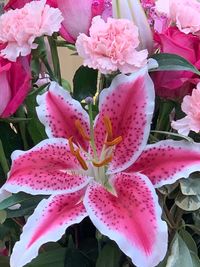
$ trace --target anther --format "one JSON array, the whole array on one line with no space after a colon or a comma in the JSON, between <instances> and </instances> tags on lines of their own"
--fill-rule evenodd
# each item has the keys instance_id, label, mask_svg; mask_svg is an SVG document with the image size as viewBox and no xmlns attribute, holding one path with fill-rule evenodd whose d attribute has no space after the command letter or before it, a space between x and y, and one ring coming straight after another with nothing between
<instances>
[{"instance_id":1,"label":"anther","mask_svg":"<svg viewBox=\"0 0 200 267\"><path fill-rule=\"evenodd\" d=\"M104 124L106 129L107 135L108 133L108 140L112 139L113 135L113 134L112 124L110 118L107 116L106 116L102 119L104 120Z\"/></svg>"},{"instance_id":2,"label":"anther","mask_svg":"<svg viewBox=\"0 0 200 267\"><path fill-rule=\"evenodd\" d=\"M85 140L90 141L91 139L87 134L84 129L80 121L79 120L75 120L75 125L80 134Z\"/></svg>"},{"instance_id":3,"label":"anther","mask_svg":"<svg viewBox=\"0 0 200 267\"><path fill-rule=\"evenodd\" d=\"M92 162L95 167L101 167L106 165L112 161L112 156L109 156L109 157L100 162L96 162L94 161Z\"/></svg>"},{"instance_id":4,"label":"anther","mask_svg":"<svg viewBox=\"0 0 200 267\"><path fill-rule=\"evenodd\" d=\"M86 164L85 160L81 157L79 149L75 150L74 147L73 143L72 141L73 137L70 137L68 141L69 143L70 152L76 157L81 166L84 170L88 170L87 164Z\"/></svg>"},{"instance_id":5,"label":"anther","mask_svg":"<svg viewBox=\"0 0 200 267\"><path fill-rule=\"evenodd\" d=\"M108 146L112 146L117 145L120 143L121 143L122 139L123 141L122 136L120 136L111 141L107 141L104 143Z\"/></svg>"},{"instance_id":6,"label":"anther","mask_svg":"<svg viewBox=\"0 0 200 267\"><path fill-rule=\"evenodd\" d=\"M85 161L81 156L79 150L80 149L76 150L76 155L75 155L81 166L84 170L88 170L88 167Z\"/></svg>"},{"instance_id":7,"label":"anther","mask_svg":"<svg viewBox=\"0 0 200 267\"><path fill-rule=\"evenodd\" d=\"M74 148L73 141L72 143L73 137L71 137L68 139L70 151L75 157L76 155L76 150Z\"/></svg>"}]
</instances>

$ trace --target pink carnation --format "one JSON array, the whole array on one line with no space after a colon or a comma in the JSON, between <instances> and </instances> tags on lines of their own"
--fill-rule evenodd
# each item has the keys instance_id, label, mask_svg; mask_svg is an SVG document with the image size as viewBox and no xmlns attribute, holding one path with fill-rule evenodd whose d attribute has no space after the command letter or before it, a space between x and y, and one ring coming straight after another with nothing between
<instances>
[{"instance_id":1,"label":"pink carnation","mask_svg":"<svg viewBox=\"0 0 200 267\"><path fill-rule=\"evenodd\" d=\"M131 21L124 19L118 19L108 18L107 23L99 16L95 16L92 21L92 25L90 29L90 37L84 34L80 34L77 40L76 45L77 50L80 56L84 58L84 62L83 65L92 68L100 70L102 73L107 74L119 70L123 73L130 73L144 66L147 62L147 57L148 53L147 50L137 51L136 49L139 44L138 28Z\"/></svg>"},{"instance_id":2,"label":"pink carnation","mask_svg":"<svg viewBox=\"0 0 200 267\"><path fill-rule=\"evenodd\" d=\"M40 36L47 35L51 36L55 32L59 31L63 18L61 13L59 9L50 7L49 5L46 5L46 1L42 0L43 1L33 1L26 4L23 8L19 9L11 10L3 14L0 18L0 44L6 44L6 46L1 52L1 56L10 60L11 61L16 61L17 56L25 56L31 53L31 49L36 49L38 45L34 43L35 38Z\"/></svg>"},{"instance_id":3,"label":"pink carnation","mask_svg":"<svg viewBox=\"0 0 200 267\"><path fill-rule=\"evenodd\" d=\"M191 130L198 133L200 130L200 83L197 84L197 89L194 89L191 96L188 95L184 97L181 107L184 113L185 111L186 115L184 118L183 118L179 120L175 121L172 122L172 127L177 130L179 134L188 135L190 131Z\"/></svg>"},{"instance_id":4,"label":"pink carnation","mask_svg":"<svg viewBox=\"0 0 200 267\"><path fill-rule=\"evenodd\" d=\"M179 30L187 34L189 34L188 33L199 34L200 28L200 22L199 18L200 10L200 5L199 1L195 0L158 0L156 3L157 11L165 15L172 20L173 24L174 22L179 29Z\"/></svg>"}]
</instances>

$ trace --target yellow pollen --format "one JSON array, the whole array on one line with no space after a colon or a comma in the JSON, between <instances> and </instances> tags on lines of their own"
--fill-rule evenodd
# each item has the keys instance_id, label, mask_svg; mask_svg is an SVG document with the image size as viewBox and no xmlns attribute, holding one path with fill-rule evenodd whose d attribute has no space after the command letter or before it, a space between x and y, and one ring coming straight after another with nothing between
<instances>
[{"instance_id":1,"label":"yellow pollen","mask_svg":"<svg viewBox=\"0 0 200 267\"><path fill-rule=\"evenodd\" d=\"M113 134L112 124L110 118L107 116L106 116L102 119L104 120L104 124L106 129L107 135L108 133L108 137L109 141L111 138L112 140Z\"/></svg>"},{"instance_id":2,"label":"yellow pollen","mask_svg":"<svg viewBox=\"0 0 200 267\"><path fill-rule=\"evenodd\" d=\"M95 167L101 167L105 165L106 165L112 161L112 155L102 161L100 162L96 162L94 161L92 162Z\"/></svg>"},{"instance_id":3,"label":"yellow pollen","mask_svg":"<svg viewBox=\"0 0 200 267\"><path fill-rule=\"evenodd\" d=\"M75 150L74 147L74 146L72 141L73 137L70 137L68 141L69 141L70 152L76 157L81 166L84 170L88 170L87 164L86 164L85 160L81 157L80 152L80 150L79 149Z\"/></svg>"},{"instance_id":4,"label":"yellow pollen","mask_svg":"<svg viewBox=\"0 0 200 267\"><path fill-rule=\"evenodd\" d=\"M90 141L91 139L87 134L84 129L80 121L78 120L76 120L75 123L75 125L77 129L80 134L85 140Z\"/></svg>"},{"instance_id":5,"label":"yellow pollen","mask_svg":"<svg viewBox=\"0 0 200 267\"><path fill-rule=\"evenodd\" d=\"M104 143L108 146L112 146L117 145L120 143L121 143L122 139L123 141L122 136L118 136L118 137L111 141L107 141Z\"/></svg>"}]
</instances>

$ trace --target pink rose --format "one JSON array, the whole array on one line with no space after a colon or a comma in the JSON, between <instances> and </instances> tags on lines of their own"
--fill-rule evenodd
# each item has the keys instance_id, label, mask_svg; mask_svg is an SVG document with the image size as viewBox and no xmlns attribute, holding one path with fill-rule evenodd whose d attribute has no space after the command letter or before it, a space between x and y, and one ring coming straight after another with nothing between
<instances>
[{"instance_id":1,"label":"pink rose","mask_svg":"<svg viewBox=\"0 0 200 267\"><path fill-rule=\"evenodd\" d=\"M1 83L0 92L0 117L4 118L8 117L14 113L24 100L30 88L31 74L29 62L29 57L19 57L16 62L10 62L6 59L0 58L0 85Z\"/></svg>"},{"instance_id":2,"label":"pink rose","mask_svg":"<svg viewBox=\"0 0 200 267\"><path fill-rule=\"evenodd\" d=\"M169 27L165 32L160 34L158 33L155 34L155 41L157 42L161 52L166 53L170 53L178 55L183 57L187 60L193 64L198 68L200 68L200 45L199 38L190 34L185 34L181 32L175 27ZM184 97L186 94L190 94L192 90L199 80L199 78L191 72L185 71L161 71L152 74L152 78L154 82L156 92L158 96L171 99L180 98Z\"/></svg>"},{"instance_id":3,"label":"pink rose","mask_svg":"<svg viewBox=\"0 0 200 267\"><path fill-rule=\"evenodd\" d=\"M79 33L83 33L88 34L89 29L91 25L92 18L98 15L102 15L105 19L112 14L111 5L111 0L77 0L79 1L71 0L47 0L47 4L53 7L59 8L64 18L61 29L60 28L60 33L65 40L71 43L75 43L76 40ZM19 8L23 7L26 2L32 2L29 0L10 0L4 9L6 10L10 8Z\"/></svg>"}]
</instances>

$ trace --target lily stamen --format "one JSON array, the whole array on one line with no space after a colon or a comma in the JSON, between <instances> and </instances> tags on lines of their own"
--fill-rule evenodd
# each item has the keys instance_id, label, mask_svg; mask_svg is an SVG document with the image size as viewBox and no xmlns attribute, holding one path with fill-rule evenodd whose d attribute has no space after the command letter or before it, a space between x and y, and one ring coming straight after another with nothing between
<instances>
[{"instance_id":1,"label":"lily stamen","mask_svg":"<svg viewBox=\"0 0 200 267\"><path fill-rule=\"evenodd\" d=\"M88 170L88 167L85 161L80 154L80 149L75 150L74 147L73 143L72 141L73 137L70 137L68 141L69 143L70 151L72 154L73 155L76 157L81 166L84 170Z\"/></svg>"},{"instance_id":2,"label":"lily stamen","mask_svg":"<svg viewBox=\"0 0 200 267\"><path fill-rule=\"evenodd\" d=\"M106 131L108 135L108 137L107 137L110 141L113 137L113 133L112 124L110 118L107 116L106 116L103 118L104 122L104 126L105 124Z\"/></svg>"},{"instance_id":3,"label":"lily stamen","mask_svg":"<svg viewBox=\"0 0 200 267\"><path fill-rule=\"evenodd\" d=\"M121 143L122 139L123 141L122 136L118 136L118 137L111 141L107 141L104 143L108 146L112 146L117 145L120 143Z\"/></svg>"},{"instance_id":4,"label":"lily stamen","mask_svg":"<svg viewBox=\"0 0 200 267\"><path fill-rule=\"evenodd\" d=\"M89 135L88 136L84 129L80 121L79 120L75 120L75 125L78 131L83 138L88 141L91 141L91 139Z\"/></svg>"},{"instance_id":5,"label":"lily stamen","mask_svg":"<svg viewBox=\"0 0 200 267\"><path fill-rule=\"evenodd\" d=\"M72 155L76 156L76 150L74 148L73 141L72 143L73 137L73 136L68 139L68 140L70 151L72 154Z\"/></svg>"},{"instance_id":6,"label":"lily stamen","mask_svg":"<svg viewBox=\"0 0 200 267\"><path fill-rule=\"evenodd\" d=\"M88 170L88 167L85 161L80 154L79 148L77 151L76 149L76 155L75 155L81 166L84 170Z\"/></svg>"},{"instance_id":7,"label":"lily stamen","mask_svg":"<svg viewBox=\"0 0 200 267\"><path fill-rule=\"evenodd\" d=\"M96 162L94 161L92 162L95 167L101 167L106 165L112 161L112 155L110 156L109 157L105 159L100 162Z\"/></svg>"}]
</instances>

